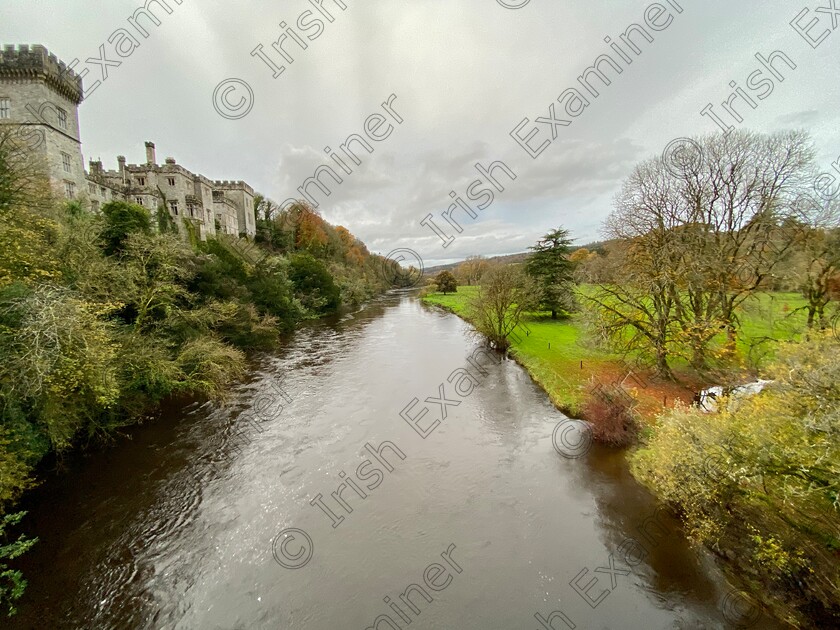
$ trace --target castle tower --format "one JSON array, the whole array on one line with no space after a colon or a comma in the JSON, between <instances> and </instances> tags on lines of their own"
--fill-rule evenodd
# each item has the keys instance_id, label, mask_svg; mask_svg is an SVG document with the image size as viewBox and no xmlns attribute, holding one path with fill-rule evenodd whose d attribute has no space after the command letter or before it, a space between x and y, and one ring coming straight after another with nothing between
<instances>
[{"instance_id":1,"label":"castle tower","mask_svg":"<svg viewBox=\"0 0 840 630\"><path fill-rule=\"evenodd\" d=\"M6 46L0 47L0 125L11 124L19 138L34 155L44 160L51 182L60 194L71 199L87 193L78 119L78 106L83 99L82 79L41 45Z\"/></svg>"}]
</instances>

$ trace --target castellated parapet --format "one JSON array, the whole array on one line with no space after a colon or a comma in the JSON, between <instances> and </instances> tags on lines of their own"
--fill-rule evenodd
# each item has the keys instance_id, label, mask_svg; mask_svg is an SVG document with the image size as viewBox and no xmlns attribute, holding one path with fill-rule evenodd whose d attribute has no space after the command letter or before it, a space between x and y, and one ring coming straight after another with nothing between
<instances>
[{"instance_id":1,"label":"castellated parapet","mask_svg":"<svg viewBox=\"0 0 840 630\"><path fill-rule=\"evenodd\" d=\"M0 51L0 75L8 78L33 79L42 79L54 90L77 105L81 103L84 97L82 79L62 61L52 54L43 45L4 45Z\"/></svg>"},{"instance_id":2,"label":"castellated parapet","mask_svg":"<svg viewBox=\"0 0 840 630\"><path fill-rule=\"evenodd\" d=\"M240 180L216 180L212 182L214 188L222 190L241 190L253 196L255 194L253 188L245 182Z\"/></svg>"}]
</instances>

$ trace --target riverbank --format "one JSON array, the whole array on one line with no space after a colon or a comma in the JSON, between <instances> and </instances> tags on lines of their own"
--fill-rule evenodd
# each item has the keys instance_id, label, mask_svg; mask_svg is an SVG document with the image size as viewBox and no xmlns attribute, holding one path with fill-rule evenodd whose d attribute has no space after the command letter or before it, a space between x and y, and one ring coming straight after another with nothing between
<instances>
[{"instance_id":1,"label":"riverbank","mask_svg":"<svg viewBox=\"0 0 840 630\"><path fill-rule=\"evenodd\" d=\"M678 382L666 383L656 379L648 372L634 371L616 355L608 353L588 342L584 323L578 314L564 320L552 320L545 314L529 313L511 338L510 356L525 368L531 377L547 394L556 407L568 415L590 421L587 415L586 400L598 383L622 382L636 402L637 418L640 422L642 447L655 435L652 430L663 410L674 405L677 400L690 404L694 392L714 384L680 366L674 371ZM798 338L806 323L796 311L802 299L794 293L761 294L740 312L743 338L738 343L742 367L758 348L766 359L774 356L773 345L766 342ZM745 560L754 552L749 534L736 527L736 536L730 530L714 544L706 547L718 559L720 567L733 583L740 583L757 604L750 604L756 611L760 608L771 611L776 618L789 620L802 618L801 602L783 593L768 594L779 587L758 574ZM467 311L469 299L478 292L478 287L459 287L456 294L433 293L422 298L425 304L448 311L469 322ZM729 374L748 377L753 371L735 365ZM616 453L623 459L631 460L631 450ZM668 503L667 497L660 495L660 499Z\"/></svg>"},{"instance_id":2,"label":"riverbank","mask_svg":"<svg viewBox=\"0 0 840 630\"><path fill-rule=\"evenodd\" d=\"M657 378L649 371L629 364L620 356L600 348L589 338L581 314L575 314L566 319L552 320L547 313L528 313L511 338L510 356L524 367L536 383L544 389L554 405L565 414L586 420L585 406L591 390L599 384L606 385L622 382L635 400L634 409L643 426L650 424L663 409L673 407L677 401L690 405L696 392L717 383L679 363L674 364L675 381L665 381ZM742 360L742 378L747 378L753 371L749 366L759 365L774 355L771 341L795 338L805 323L804 314L797 311L804 303L803 298L795 293L768 293L760 295L741 309L743 337L738 341L738 350ZM457 292L448 294L432 293L421 298L424 303L448 311L469 322L466 310L469 299L479 291L477 286L459 286Z\"/></svg>"},{"instance_id":3,"label":"riverbank","mask_svg":"<svg viewBox=\"0 0 840 630\"><path fill-rule=\"evenodd\" d=\"M156 417L165 401L185 396L217 402L227 401L233 388L248 374L248 358L258 352L278 350L284 337L311 319L337 314L342 305L358 305L390 288L387 271L391 262L370 253L346 228L329 224L302 202L273 214L261 208L256 219L257 237L252 240L220 234L202 241L190 221L177 224L162 208L156 215L143 206L117 200L104 204L98 214L90 212L78 201L32 205L24 198L2 210L0 241L11 243L0 257L0 575L0 607L11 613L27 582L3 560L24 554L32 544L19 533L31 531L17 506L20 498L67 458L118 438L130 427ZM18 175L0 146L0 171L5 164L13 182Z\"/></svg>"},{"instance_id":4,"label":"riverbank","mask_svg":"<svg viewBox=\"0 0 840 630\"><path fill-rule=\"evenodd\" d=\"M619 355L607 352L588 341L582 320L576 316L566 319L552 320L547 313L529 313L511 338L510 356L525 368L534 381L543 388L554 405L566 415L585 420L585 406L590 390L598 384L607 385L622 381L629 388L636 401L636 412L646 421L652 421L664 406L672 406L678 400L689 404L699 383L686 375L678 382L664 382L654 378L649 372L630 367ZM466 309L469 298L477 293L478 287L462 285L455 294L432 293L420 299L425 303L452 313L469 322Z\"/></svg>"}]
</instances>

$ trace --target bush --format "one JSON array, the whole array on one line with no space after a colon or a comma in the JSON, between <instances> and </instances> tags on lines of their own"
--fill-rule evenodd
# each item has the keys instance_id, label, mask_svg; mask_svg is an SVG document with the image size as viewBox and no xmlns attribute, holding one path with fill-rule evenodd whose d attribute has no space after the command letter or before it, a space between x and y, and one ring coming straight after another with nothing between
<instances>
[{"instance_id":1,"label":"bush","mask_svg":"<svg viewBox=\"0 0 840 630\"><path fill-rule=\"evenodd\" d=\"M123 244L129 235L133 233L151 234L151 222L149 214L142 206L123 201L112 201L102 205L102 212L105 222L104 228L100 235L103 242L103 250L108 256L121 252Z\"/></svg>"},{"instance_id":2,"label":"bush","mask_svg":"<svg viewBox=\"0 0 840 630\"><path fill-rule=\"evenodd\" d=\"M98 429L98 418L102 411L115 404L119 394L116 372L117 347L113 340L110 327L99 318L99 309L63 288L43 285L31 292L8 300L0 308L1 318L17 324L0 338L0 394L6 402L14 401L29 410L33 421L43 430L56 450L68 448L76 436L83 432L92 433Z\"/></svg>"},{"instance_id":3,"label":"bush","mask_svg":"<svg viewBox=\"0 0 840 630\"><path fill-rule=\"evenodd\" d=\"M13 559L23 554L38 542L37 538L29 539L22 535L16 540L7 543L8 535L6 531L9 527L19 524L26 512L20 512L13 514L7 514L0 519L0 606L7 608L7 616L13 616L17 612L14 602L22 596L27 584L21 572L17 570L10 569L4 561L6 559Z\"/></svg>"},{"instance_id":4,"label":"bush","mask_svg":"<svg viewBox=\"0 0 840 630\"><path fill-rule=\"evenodd\" d=\"M212 338L203 337L186 343L180 350L177 360L185 378L180 387L192 393L200 393L217 400L226 398L228 393L227 384L245 375L245 355L240 351Z\"/></svg>"},{"instance_id":5,"label":"bush","mask_svg":"<svg viewBox=\"0 0 840 630\"><path fill-rule=\"evenodd\" d=\"M822 627L836 627L840 620L840 502L837 483L840 478L840 355L837 342L828 334L821 339L785 346L770 374L777 381L758 395L738 401L737 405L721 405L721 413L706 414L683 406L662 414L648 444L632 456L633 474L683 513L688 535L735 560L743 572L756 578L756 591L767 591L772 598L765 601L795 625L809 624L818 617Z\"/></svg>"},{"instance_id":6,"label":"bush","mask_svg":"<svg viewBox=\"0 0 840 630\"><path fill-rule=\"evenodd\" d=\"M621 385L604 386L598 383L589 393L589 397L583 407L583 418L592 424L592 437L597 441L614 446L626 446L634 442L638 438L639 426L633 407L635 402Z\"/></svg>"},{"instance_id":7,"label":"bush","mask_svg":"<svg viewBox=\"0 0 840 630\"><path fill-rule=\"evenodd\" d=\"M313 312L322 314L335 311L340 304L340 291L330 275L325 265L308 253L302 253L291 256L289 277L295 288L296 297L300 300L304 307Z\"/></svg>"},{"instance_id":8,"label":"bush","mask_svg":"<svg viewBox=\"0 0 840 630\"><path fill-rule=\"evenodd\" d=\"M261 312L269 314L277 319L279 325L285 331L290 331L305 315L303 308L295 295L296 287L288 276L293 266L281 258L270 258L257 269L247 285L251 293L253 301ZM324 266L320 265L330 284L332 280ZM338 288L331 284L337 294Z\"/></svg>"}]
</instances>

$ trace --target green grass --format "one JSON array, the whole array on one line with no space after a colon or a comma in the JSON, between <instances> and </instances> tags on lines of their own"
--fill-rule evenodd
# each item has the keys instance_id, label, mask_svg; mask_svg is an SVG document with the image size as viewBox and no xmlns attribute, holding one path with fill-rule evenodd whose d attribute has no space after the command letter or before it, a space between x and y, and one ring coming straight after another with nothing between
<instances>
[{"instance_id":1,"label":"green grass","mask_svg":"<svg viewBox=\"0 0 840 630\"><path fill-rule=\"evenodd\" d=\"M478 291L478 286L459 286L457 292L448 294L436 293L431 294L423 298L424 302L440 306L456 314L462 314L470 297L477 295Z\"/></svg>"},{"instance_id":2,"label":"green grass","mask_svg":"<svg viewBox=\"0 0 840 630\"><path fill-rule=\"evenodd\" d=\"M807 313L804 309L807 300L799 293L775 292L773 293L762 293L752 297L741 306L738 312L741 324L738 342L738 349L742 356L749 358L754 362L771 358L775 353L776 344L771 342L798 339L807 327Z\"/></svg>"},{"instance_id":3,"label":"green grass","mask_svg":"<svg viewBox=\"0 0 840 630\"><path fill-rule=\"evenodd\" d=\"M617 355L607 352L588 341L581 319L577 315L567 319L551 320L547 313L529 313L511 338L511 354L547 392L554 403L565 412L579 416L586 397L586 391L593 379L606 382L624 377L627 369ZM798 293L762 293L746 301L739 310L741 325L738 347L739 353L750 364L764 361L773 356L777 341L797 338L806 327L806 314L800 309L806 302ZM655 415L663 403L676 398L689 399L692 391L699 384L690 380L684 385L649 382L649 386L637 392L643 415ZM424 297L423 302L441 307L465 318L468 300L478 292L478 286L460 286L457 293L444 295L437 292ZM680 362L675 362L675 368L681 368ZM581 287L583 293L590 287Z\"/></svg>"}]
</instances>

